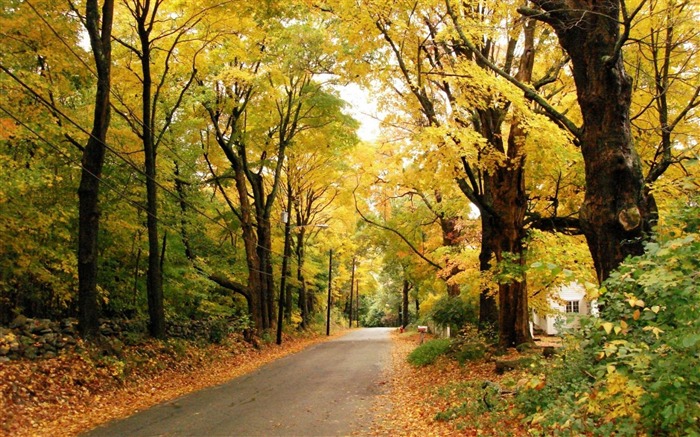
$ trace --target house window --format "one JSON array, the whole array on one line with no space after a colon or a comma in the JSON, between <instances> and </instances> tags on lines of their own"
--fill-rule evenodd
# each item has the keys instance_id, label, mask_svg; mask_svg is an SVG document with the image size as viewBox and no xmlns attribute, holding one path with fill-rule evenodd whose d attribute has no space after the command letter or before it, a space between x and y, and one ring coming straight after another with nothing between
<instances>
[{"instance_id":1,"label":"house window","mask_svg":"<svg viewBox=\"0 0 700 437\"><path fill-rule=\"evenodd\" d=\"M569 313L579 313L580 311L580 301L567 301L566 304L566 312Z\"/></svg>"}]
</instances>

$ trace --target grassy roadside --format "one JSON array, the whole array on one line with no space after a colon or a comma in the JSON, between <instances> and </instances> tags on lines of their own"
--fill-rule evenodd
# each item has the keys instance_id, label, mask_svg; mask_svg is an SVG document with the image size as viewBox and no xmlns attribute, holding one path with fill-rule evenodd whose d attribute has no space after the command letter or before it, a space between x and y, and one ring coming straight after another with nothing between
<instances>
[{"instance_id":1,"label":"grassy roadside","mask_svg":"<svg viewBox=\"0 0 700 437\"><path fill-rule=\"evenodd\" d=\"M0 365L0 435L15 436L73 436L114 419L125 417L136 412L200 389L220 384L238 376L251 372L265 364L320 342L326 341L329 337L317 335L309 335L304 337L286 337L281 346L265 343L258 350L237 336L228 337L222 344L202 346L180 341L153 341L124 349L118 358L111 356L101 356L88 349L81 353L63 354L55 358L35 361L17 361ZM330 338L345 334L340 332Z\"/></svg>"},{"instance_id":2,"label":"grassy roadside","mask_svg":"<svg viewBox=\"0 0 700 437\"><path fill-rule=\"evenodd\" d=\"M401 334L397 332L391 335L394 343L391 368L389 372L389 389L378 401L376 410L380 411L372 428L373 435L382 436L526 436L527 432L513 408L512 399L508 394L497 394L490 391L490 387L514 387L524 375L516 371L500 375L495 372L494 363L484 359L470 362L463 366L442 355L432 364L420 367L409 364L407 357L419 344L419 334L409 332ZM491 385L483 386L488 381Z\"/></svg>"}]
</instances>

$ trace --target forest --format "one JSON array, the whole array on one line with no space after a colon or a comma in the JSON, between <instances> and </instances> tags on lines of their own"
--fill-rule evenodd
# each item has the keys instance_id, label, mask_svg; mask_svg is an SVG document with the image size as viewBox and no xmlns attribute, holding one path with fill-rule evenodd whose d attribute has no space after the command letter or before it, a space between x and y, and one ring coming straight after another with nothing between
<instances>
[{"instance_id":1,"label":"forest","mask_svg":"<svg viewBox=\"0 0 700 437\"><path fill-rule=\"evenodd\" d=\"M56 321L75 319L82 338L97 339L105 320L140 320L151 338L165 339L177 323L205 321L269 342L287 333L341 326L392 326L471 327L500 350L532 343L532 315L549 316L563 286L578 284L599 309L598 317L584 318L569 340L566 365L533 377L520 408L531 423L605 435L609 422L619 434L696 435L700 432L700 179L698 129L700 122L700 3L686 0L585 1L581 0L306 0L249 2L242 0L3 0L0 15L0 326L9 326L20 317Z\"/></svg>"}]
</instances>

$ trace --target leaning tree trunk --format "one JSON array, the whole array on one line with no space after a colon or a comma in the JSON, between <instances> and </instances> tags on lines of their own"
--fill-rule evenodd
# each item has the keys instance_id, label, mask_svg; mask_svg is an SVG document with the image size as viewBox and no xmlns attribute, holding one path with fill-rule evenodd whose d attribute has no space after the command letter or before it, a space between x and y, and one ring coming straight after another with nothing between
<instances>
[{"instance_id":1,"label":"leaning tree trunk","mask_svg":"<svg viewBox=\"0 0 700 437\"><path fill-rule=\"evenodd\" d=\"M640 160L634 148L630 130L631 79L625 72L621 53L622 43L620 28L621 1L551 1L537 0L532 2L544 10L532 14L533 18L549 23L556 31L561 45L571 58L578 99L583 119L583 129L580 137L581 149L585 164L586 192L580 215L581 225L591 252L599 281L604 281L627 256L643 254L643 244L656 218L656 207L653 197L645 193Z\"/></svg>"},{"instance_id":2,"label":"leaning tree trunk","mask_svg":"<svg viewBox=\"0 0 700 437\"><path fill-rule=\"evenodd\" d=\"M302 227L298 230L296 246L295 250L297 259L297 279L299 284L298 287L298 300L301 316L301 322L300 327L305 330L309 324L309 309L305 279L303 274L304 262L304 247L305 229Z\"/></svg>"}]
</instances>

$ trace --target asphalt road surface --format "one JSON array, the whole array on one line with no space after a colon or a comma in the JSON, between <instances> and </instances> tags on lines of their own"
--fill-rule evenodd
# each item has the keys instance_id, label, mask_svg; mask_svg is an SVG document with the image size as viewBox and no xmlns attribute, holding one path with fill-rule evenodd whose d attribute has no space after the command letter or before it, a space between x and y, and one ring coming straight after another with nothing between
<instances>
[{"instance_id":1,"label":"asphalt road surface","mask_svg":"<svg viewBox=\"0 0 700 437\"><path fill-rule=\"evenodd\" d=\"M343 337L317 345L267 365L252 373L235 379L222 385L199 391L149 409L122 420L108 423L86 434L91 437L104 436L307 436L367 435L373 416L373 402L384 388L384 369L389 364L391 346L388 328L370 328L353 331Z\"/></svg>"}]
</instances>

